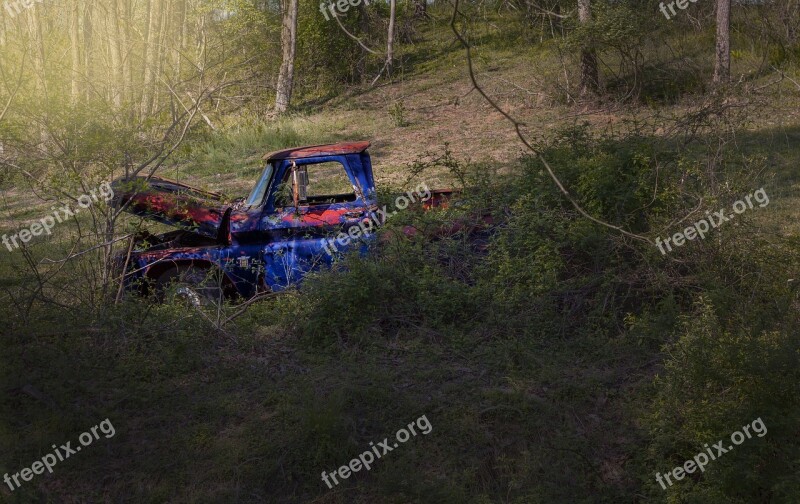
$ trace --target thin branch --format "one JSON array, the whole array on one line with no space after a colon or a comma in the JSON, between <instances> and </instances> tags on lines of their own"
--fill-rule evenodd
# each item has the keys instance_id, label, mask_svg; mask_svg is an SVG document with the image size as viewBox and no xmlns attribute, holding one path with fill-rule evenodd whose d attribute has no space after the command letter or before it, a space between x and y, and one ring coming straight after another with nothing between
<instances>
[{"instance_id":1,"label":"thin branch","mask_svg":"<svg viewBox=\"0 0 800 504\"><path fill-rule=\"evenodd\" d=\"M71 254L66 257L62 259L57 260L53 260L48 258L44 258L38 263L41 264L45 263L50 264L56 264L65 262L75 258L102 247L112 244L116 242L121 241L133 236L133 234L128 234L123 236L101 244L91 247L90 248L77 253Z\"/></svg>"},{"instance_id":2,"label":"thin branch","mask_svg":"<svg viewBox=\"0 0 800 504\"><path fill-rule=\"evenodd\" d=\"M347 35L355 41L365 50L374 55L378 56L382 56L382 54L373 50L368 47L358 38L347 30L335 14L334 13L334 18L339 26L344 32Z\"/></svg>"},{"instance_id":3,"label":"thin branch","mask_svg":"<svg viewBox=\"0 0 800 504\"><path fill-rule=\"evenodd\" d=\"M136 241L135 236L131 236L130 239L126 255L124 264L122 268L123 275L120 282L115 299L115 304L119 304L122 298L124 290L125 284L124 277L124 273L128 267L135 242ZM141 226L141 220L140 223Z\"/></svg>"},{"instance_id":4,"label":"thin branch","mask_svg":"<svg viewBox=\"0 0 800 504\"><path fill-rule=\"evenodd\" d=\"M561 19L567 19L572 17L573 11L570 11L566 14L559 14L546 9L539 6L531 2L530 6L544 14Z\"/></svg>"},{"instance_id":5,"label":"thin branch","mask_svg":"<svg viewBox=\"0 0 800 504\"><path fill-rule=\"evenodd\" d=\"M9 97L3 109L0 113L0 123L3 120L11 104L22 85L23 79L24 74L22 66L24 66L25 60L25 55L27 55L27 52L25 52L21 64L20 73L18 81L16 87Z\"/></svg>"},{"instance_id":6,"label":"thin branch","mask_svg":"<svg viewBox=\"0 0 800 504\"><path fill-rule=\"evenodd\" d=\"M374 86L375 84L379 79L383 73L387 68L389 62L387 60L381 70L371 82L370 87Z\"/></svg>"},{"instance_id":7,"label":"thin branch","mask_svg":"<svg viewBox=\"0 0 800 504\"><path fill-rule=\"evenodd\" d=\"M784 78L788 79L789 81L793 83L797 86L798 90L800 90L800 83L788 76L782 71L773 65L772 68L777 72L778 72L781 77L781 81ZM757 88L756 90L760 90L762 88ZM774 83L771 83L767 85L770 85ZM767 86L763 86L761 87L765 87Z\"/></svg>"},{"instance_id":8,"label":"thin branch","mask_svg":"<svg viewBox=\"0 0 800 504\"><path fill-rule=\"evenodd\" d=\"M470 45L458 30L456 26L456 22L460 0L455 0L453 13L451 18L450 27L460 43L465 48L469 77L474 87L488 103L514 126L517 135L524 145L542 162L551 178L574 208L583 216L595 223L617 231L626 236L651 244L654 244L649 238L627 231L622 228L595 218L587 212L575 201L556 175L550 165L536 148L531 145L523 134L521 128L525 125L515 119L493 101L480 86L477 81L474 72Z\"/></svg>"},{"instance_id":9,"label":"thin branch","mask_svg":"<svg viewBox=\"0 0 800 504\"><path fill-rule=\"evenodd\" d=\"M226 325L246 312L251 305L255 303L264 299L275 297L281 294L285 294L285 291L278 292L267 292L253 297L248 300L237 307L239 309L232 315L228 317L218 325L221 327Z\"/></svg>"}]
</instances>

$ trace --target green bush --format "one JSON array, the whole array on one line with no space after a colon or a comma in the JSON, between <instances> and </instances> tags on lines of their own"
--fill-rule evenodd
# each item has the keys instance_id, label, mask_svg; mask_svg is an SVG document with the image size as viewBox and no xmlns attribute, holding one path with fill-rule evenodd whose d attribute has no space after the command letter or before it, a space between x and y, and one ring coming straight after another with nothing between
<instances>
[{"instance_id":1,"label":"green bush","mask_svg":"<svg viewBox=\"0 0 800 504\"><path fill-rule=\"evenodd\" d=\"M694 311L683 316L677 341L664 349L669 356L663 374L656 379L655 388L657 393L652 412L647 421L652 440L648 448L647 467L651 475L643 474L654 494L663 496L664 492L655 483L655 471L667 472L719 440L730 446L730 434L760 417L768 432L763 438L754 436L710 463L702 474L698 472L668 488L668 501L705 503L796 502L800 495L800 443L796 436L800 404L795 384L800 378L800 336L797 303L781 318L771 319L770 329L753 328L759 323L747 322L750 316L732 317L728 309L720 310L708 298L700 296ZM786 297L787 293L775 292L776 296Z\"/></svg>"}]
</instances>

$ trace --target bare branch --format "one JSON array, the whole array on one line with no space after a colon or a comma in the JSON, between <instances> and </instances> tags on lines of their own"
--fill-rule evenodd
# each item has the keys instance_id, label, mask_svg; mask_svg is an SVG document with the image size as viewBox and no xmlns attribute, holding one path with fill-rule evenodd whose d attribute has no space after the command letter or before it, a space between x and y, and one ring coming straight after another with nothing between
<instances>
[{"instance_id":1,"label":"bare branch","mask_svg":"<svg viewBox=\"0 0 800 504\"><path fill-rule=\"evenodd\" d=\"M522 129L525 125L515 119L492 100L480 86L475 77L471 53L471 46L456 27L456 20L459 13L459 0L455 0L450 26L457 39L465 49L469 76L474 87L487 102L514 126L517 136L528 149L542 162L551 178L566 198L581 215L595 223L617 231L624 235L653 245L653 241L644 236L629 232L622 228L595 218L583 209L573 198L558 178L549 164L537 149L531 145L522 133Z\"/></svg>"},{"instance_id":2,"label":"bare branch","mask_svg":"<svg viewBox=\"0 0 800 504\"><path fill-rule=\"evenodd\" d=\"M22 85L24 73L23 71L25 60L25 56L27 56L27 50L23 55L23 57L20 66L19 76L16 87L10 95L3 109L0 113L0 123L3 120L10 106L17 94Z\"/></svg>"},{"instance_id":3,"label":"bare branch","mask_svg":"<svg viewBox=\"0 0 800 504\"><path fill-rule=\"evenodd\" d=\"M53 260L48 258L44 258L38 263L41 264L45 263L50 264L56 264L65 262L80 256L97 249L107 246L116 242L124 240L134 235L132 234L128 234L123 236L104 243L99 244L77 253L71 254L66 257L62 259L57 260Z\"/></svg>"},{"instance_id":4,"label":"bare branch","mask_svg":"<svg viewBox=\"0 0 800 504\"><path fill-rule=\"evenodd\" d=\"M354 40L365 50L374 55L378 56L382 56L382 54L373 50L368 47L358 38L347 30L335 14L334 13L334 18L339 26L343 31L347 35Z\"/></svg>"}]
</instances>

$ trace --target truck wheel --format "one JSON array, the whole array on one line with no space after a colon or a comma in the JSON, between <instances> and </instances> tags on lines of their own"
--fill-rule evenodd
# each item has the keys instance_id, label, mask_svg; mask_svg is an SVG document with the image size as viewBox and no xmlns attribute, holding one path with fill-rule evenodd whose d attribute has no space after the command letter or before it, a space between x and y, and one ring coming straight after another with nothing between
<instances>
[{"instance_id":1,"label":"truck wheel","mask_svg":"<svg viewBox=\"0 0 800 504\"><path fill-rule=\"evenodd\" d=\"M179 266L166 271L158 277L156 285L159 301L184 303L197 308L221 304L225 298L220 276L206 269L192 266Z\"/></svg>"}]
</instances>

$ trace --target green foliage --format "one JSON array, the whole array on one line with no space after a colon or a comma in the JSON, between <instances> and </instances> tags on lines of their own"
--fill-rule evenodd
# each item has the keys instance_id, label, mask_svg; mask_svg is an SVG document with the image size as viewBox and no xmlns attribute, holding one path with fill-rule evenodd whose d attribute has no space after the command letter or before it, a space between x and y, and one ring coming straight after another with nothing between
<instances>
[{"instance_id":1,"label":"green foliage","mask_svg":"<svg viewBox=\"0 0 800 504\"><path fill-rule=\"evenodd\" d=\"M778 502L794 502L800 497L800 478L798 472L800 445L796 439L796 419L800 413L800 402L793 386L800 378L800 365L797 303L779 318L757 321L744 309L741 317L730 317L728 309L720 310L707 297L699 296L694 311L683 316L676 342L665 349L669 356L664 373L656 382L658 392L648 424L653 437L648 452L648 469L667 471L721 439L726 447L731 445L730 434L760 417L766 426L767 434L762 438L755 435L730 452L711 462L704 473L698 473L669 489L671 502L749 503L767 496ZM787 295L797 297L776 285L774 294L784 302ZM662 493L661 488L652 488L654 494ZM770 327L758 330L759 324Z\"/></svg>"},{"instance_id":2,"label":"green foliage","mask_svg":"<svg viewBox=\"0 0 800 504\"><path fill-rule=\"evenodd\" d=\"M564 42L566 47L573 51L583 47L600 50L609 48L624 49L631 49L642 43L642 38L649 32L652 17L644 14L642 10L626 3L617 2L611 3L600 2L592 5L593 17L589 23L578 23L574 17L571 21L572 30Z\"/></svg>"},{"instance_id":3,"label":"green foliage","mask_svg":"<svg viewBox=\"0 0 800 504\"><path fill-rule=\"evenodd\" d=\"M314 275L305 282L302 290L304 303L298 306L299 312L293 314L296 328L313 343L329 345L338 341L366 342L391 326L393 331L402 331L406 328L423 326L429 327L433 334L458 326L464 321L462 314L473 312L477 309L461 284L447 277L439 266L430 263L424 258L436 255L436 245L429 246L420 241L409 241L399 237L397 241L381 247L381 259L370 259L352 256L346 258L336 272ZM400 233L399 228L388 233Z\"/></svg>"},{"instance_id":4,"label":"green foliage","mask_svg":"<svg viewBox=\"0 0 800 504\"><path fill-rule=\"evenodd\" d=\"M774 66L779 67L783 67L790 65L800 66L800 43L790 47L785 47L781 45L774 45L769 48L769 63Z\"/></svg>"},{"instance_id":5,"label":"green foliage","mask_svg":"<svg viewBox=\"0 0 800 504\"><path fill-rule=\"evenodd\" d=\"M302 77L297 80L298 91L311 97L340 96L343 84L359 82L367 61L357 43L346 35L328 12L328 21L320 11L320 2L309 0L300 2L299 17L296 74ZM357 8L352 8L338 19L350 33L358 32L360 26L364 25L367 6L362 5ZM327 8L328 2L323 2Z\"/></svg>"},{"instance_id":6,"label":"green foliage","mask_svg":"<svg viewBox=\"0 0 800 504\"><path fill-rule=\"evenodd\" d=\"M120 433L108 452L90 452L74 466L59 467L59 477L72 485L87 468L118 464L123 476L86 495L131 495L136 499L240 501L338 499L336 490L347 494L345 502L621 502L635 495L700 502L753 501L765 493L789 502L796 492L797 445L792 436L798 403L785 384L797 381L797 295L787 284L786 272L800 269L796 243L777 248L756 237L747 219L725 229L724 242L706 239L664 261L653 246L629 241L582 218L563 197L536 158L522 158L506 176L463 162L447 147L413 162L409 175L426 181L427 170L445 169L464 186L457 205L435 212L402 211L389 221L368 256L354 254L339 260L333 270L311 275L299 289L251 306L224 334L213 331L206 320L178 306L155 306L132 300L94 312L90 331L78 310L71 319L37 304L31 324L9 307L3 380L18 388L29 382L66 406L76 397L93 397L90 415L68 407L55 422L43 404L15 396L4 401L2 411L20 411L14 433L27 424L32 435L12 450L12 432L0 432L0 448L12 454L7 471L29 464L35 451L109 416ZM681 216L696 203L689 195L704 194L714 203L749 186L746 171L761 162L755 154L735 165L725 158L731 192L713 191L710 172L700 152L671 153L667 143L645 136L595 136L584 125L562 129L540 148L578 203L597 217L646 235ZM683 481L666 495L652 480L656 471L666 471L760 415L769 430L711 464L701 478ZM433 433L413 439L331 492L318 478L322 470L330 472L423 413L433 422ZM303 132L283 125L224 133L207 143L246 157L257 142L295 142ZM422 236L488 213L497 220L486 232L434 240ZM395 196L384 188L380 199L391 207ZM404 237L407 224L418 229L418 238ZM664 359L666 369L654 384L651 379ZM200 160L203 143L189 144ZM135 484L144 480L159 482L143 489ZM186 487L185 478L206 482ZM73 327L84 335L69 338Z\"/></svg>"},{"instance_id":7,"label":"green foliage","mask_svg":"<svg viewBox=\"0 0 800 504\"><path fill-rule=\"evenodd\" d=\"M398 101L389 107L388 112L393 122L396 127L405 127L410 125L406 117L406 110L404 105L402 101Z\"/></svg>"},{"instance_id":8,"label":"green foliage","mask_svg":"<svg viewBox=\"0 0 800 504\"><path fill-rule=\"evenodd\" d=\"M495 236L489 253L481 269L482 296L492 300L492 312L497 314L497 323L511 325L517 329L536 334L571 334L576 331L606 335L622 324L625 312L659 311L658 299L670 293L667 286L646 286L642 283L650 268L629 247L610 238L605 230L581 217L564 199L547 174L538 158L529 158L524 161L521 175L501 191L510 201L507 222ZM651 141L643 138L629 138L624 141L591 138L584 126L562 130L541 154L553 166L562 182L581 206L593 216L636 233L649 233L651 224L647 216L659 213L674 197L669 183L656 182L655 158ZM657 186L663 189L654 194L653 188Z\"/></svg>"}]
</instances>

